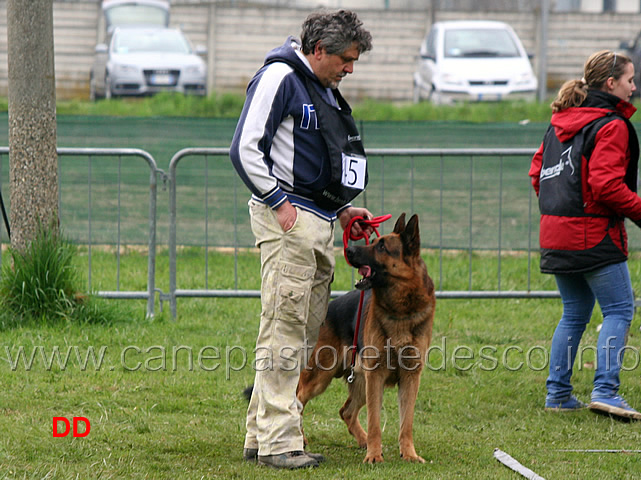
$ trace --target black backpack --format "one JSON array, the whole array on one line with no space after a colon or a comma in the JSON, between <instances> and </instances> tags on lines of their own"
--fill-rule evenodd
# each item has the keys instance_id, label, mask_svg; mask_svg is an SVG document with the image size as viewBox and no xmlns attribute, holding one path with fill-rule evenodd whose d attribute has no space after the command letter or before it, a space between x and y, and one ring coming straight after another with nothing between
<instances>
[{"instance_id":1,"label":"black backpack","mask_svg":"<svg viewBox=\"0 0 641 480\"><path fill-rule=\"evenodd\" d=\"M539 205L541 214L572 217L595 216L584 212L584 202L582 194L582 161L588 162L592 153L597 132L606 124L615 119L622 119L627 123L631 138L635 139L629 143L636 152L631 152L631 164L626 175L625 182L631 190L636 192L638 152L638 146L634 129L628 120L612 112L597 119L588 124L570 140L562 142L557 138L553 125L549 126L544 138L544 148L540 176Z\"/></svg>"}]
</instances>

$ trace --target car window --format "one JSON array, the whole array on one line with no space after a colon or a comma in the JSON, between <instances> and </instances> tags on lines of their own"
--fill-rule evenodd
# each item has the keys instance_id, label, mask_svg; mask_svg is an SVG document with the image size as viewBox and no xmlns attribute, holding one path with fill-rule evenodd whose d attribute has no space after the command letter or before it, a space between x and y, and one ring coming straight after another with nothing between
<instances>
[{"instance_id":1,"label":"car window","mask_svg":"<svg viewBox=\"0 0 641 480\"><path fill-rule=\"evenodd\" d=\"M508 31L504 29L476 29L469 28L465 29L458 29L446 30L444 36L444 57L516 57L520 56L518 48L512 37Z\"/></svg>"},{"instance_id":2,"label":"car window","mask_svg":"<svg viewBox=\"0 0 641 480\"><path fill-rule=\"evenodd\" d=\"M436 35L436 30L432 29L434 30L431 30L426 40L426 50L428 55L433 58L436 58L436 47L435 43Z\"/></svg>"},{"instance_id":3,"label":"car window","mask_svg":"<svg viewBox=\"0 0 641 480\"><path fill-rule=\"evenodd\" d=\"M118 5L105 10L105 15L107 22L107 27L127 25L149 25L168 26L169 11L154 6L140 5Z\"/></svg>"},{"instance_id":4,"label":"car window","mask_svg":"<svg viewBox=\"0 0 641 480\"><path fill-rule=\"evenodd\" d=\"M120 54L148 52L181 53L191 53L191 48L185 37L176 31L151 31L147 32L133 31L126 31L122 30L114 39L113 51Z\"/></svg>"}]
</instances>

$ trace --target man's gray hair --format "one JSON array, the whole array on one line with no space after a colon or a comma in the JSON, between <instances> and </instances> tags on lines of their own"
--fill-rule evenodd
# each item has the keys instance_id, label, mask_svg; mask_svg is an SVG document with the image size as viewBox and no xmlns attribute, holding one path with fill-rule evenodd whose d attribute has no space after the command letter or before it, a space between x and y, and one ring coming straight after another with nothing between
<instances>
[{"instance_id":1,"label":"man's gray hair","mask_svg":"<svg viewBox=\"0 0 641 480\"><path fill-rule=\"evenodd\" d=\"M362 23L358 18L356 14L348 10L340 10L335 12L328 12L324 11L311 13L303 23L301 35L302 49L304 54L311 54L319 42L321 47L325 48L328 54L342 54L356 42L360 54L372 49L372 37L369 31L365 30Z\"/></svg>"}]
</instances>

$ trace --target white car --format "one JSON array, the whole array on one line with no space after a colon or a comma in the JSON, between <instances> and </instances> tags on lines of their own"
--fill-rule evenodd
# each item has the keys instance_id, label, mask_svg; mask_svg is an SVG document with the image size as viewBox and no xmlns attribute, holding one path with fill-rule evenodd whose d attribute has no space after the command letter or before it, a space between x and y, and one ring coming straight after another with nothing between
<instances>
[{"instance_id":1,"label":"white car","mask_svg":"<svg viewBox=\"0 0 641 480\"><path fill-rule=\"evenodd\" d=\"M105 19L105 25L108 32L119 26L131 25L142 26L156 26L169 27L169 12L170 6L168 0L103 0L102 8Z\"/></svg>"},{"instance_id":2,"label":"white car","mask_svg":"<svg viewBox=\"0 0 641 480\"><path fill-rule=\"evenodd\" d=\"M414 78L413 100L416 103L425 98L439 104L445 104L457 101L497 101L507 99L519 99L534 100L536 96L537 80L533 72L529 57L520 40L512 28L506 23L494 21L446 21L434 23L420 48L420 56Z\"/></svg>"},{"instance_id":3,"label":"white car","mask_svg":"<svg viewBox=\"0 0 641 480\"><path fill-rule=\"evenodd\" d=\"M112 31L109 45L103 44L96 45L96 57L90 73L90 98L94 100L101 97L108 98L127 95L147 95L164 91L201 95L207 95L207 68L202 56L206 55L206 49L198 48L194 51L186 38L180 30L160 27L117 27Z\"/></svg>"}]
</instances>

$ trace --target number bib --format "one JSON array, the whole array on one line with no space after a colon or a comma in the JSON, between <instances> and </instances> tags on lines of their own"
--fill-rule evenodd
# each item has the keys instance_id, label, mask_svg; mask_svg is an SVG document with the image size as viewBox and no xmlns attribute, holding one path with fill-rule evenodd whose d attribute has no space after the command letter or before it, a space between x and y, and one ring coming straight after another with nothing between
<instances>
[{"instance_id":1,"label":"number bib","mask_svg":"<svg viewBox=\"0 0 641 480\"><path fill-rule=\"evenodd\" d=\"M356 155L349 155L342 152L342 184L347 187L363 190L366 184L367 164L367 159L364 157Z\"/></svg>"}]
</instances>

